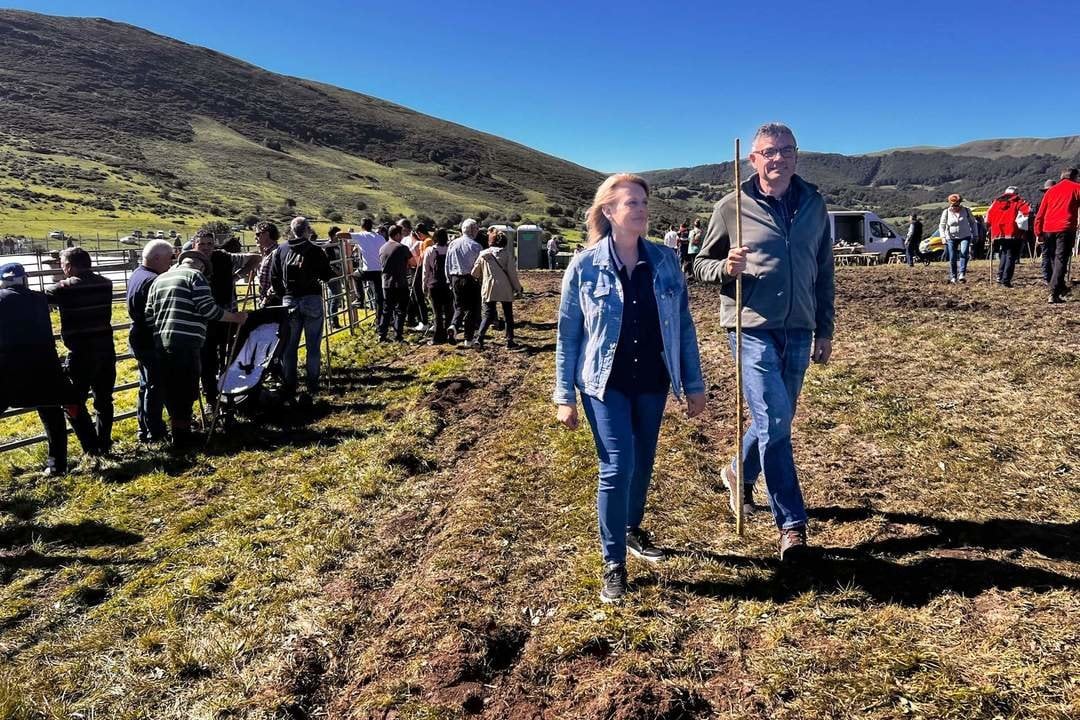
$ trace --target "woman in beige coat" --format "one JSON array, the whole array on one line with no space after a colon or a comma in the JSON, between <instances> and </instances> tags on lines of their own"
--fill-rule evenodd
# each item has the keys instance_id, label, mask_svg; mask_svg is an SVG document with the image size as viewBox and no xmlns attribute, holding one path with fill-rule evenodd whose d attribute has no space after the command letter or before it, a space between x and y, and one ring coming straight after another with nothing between
<instances>
[{"instance_id":1,"label":"woman in beige coat","mask_svg":"<svg viewBox=\"0 0 1080 720\"><path fill-rule=\"evenodd\" d=\"M507 348L515 347L513 336L513 320L512 303L515 293L519 293L523 290L518 277L515 261L511 252L507 247L507 238L504 232L489 233L489 248L481 252L476 261L472 270L472 275L481 281L481 298L484 304L483 316L476 343L479 348L483 348L485 334L489 326L494 323L497 315L497 303L501 303L505 322L506 342Z\"/></svg>"}]
</instances>

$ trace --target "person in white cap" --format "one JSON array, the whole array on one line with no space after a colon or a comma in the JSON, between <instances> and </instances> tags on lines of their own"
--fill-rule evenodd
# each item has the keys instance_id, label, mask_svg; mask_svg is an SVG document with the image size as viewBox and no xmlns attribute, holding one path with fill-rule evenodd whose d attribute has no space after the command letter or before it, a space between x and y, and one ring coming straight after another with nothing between
<instances>
[{"instance_id":1,"label":"person in white cap","mask_svg":"<svg viewBox=\"0 0 1080 720\"><path fill-rule=\"evenodd\" d=\"M998 284L1011 288L1015 267L1021 251L1022 237L1031 225L1031 205L1018 194L1016 186L1009 186L1002 195L995 199L988 210L986 217L991 243L991 259L994 246L999 249L1000 257L999 269L996 280Z\"/></svg>"}]
</instances>

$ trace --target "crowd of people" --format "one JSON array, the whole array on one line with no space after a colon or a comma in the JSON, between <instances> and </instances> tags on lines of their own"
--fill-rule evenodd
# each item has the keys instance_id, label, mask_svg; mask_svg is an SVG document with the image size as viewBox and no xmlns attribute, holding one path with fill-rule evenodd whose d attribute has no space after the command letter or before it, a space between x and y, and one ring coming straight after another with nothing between
<instances>
[{"instance_id":1,"label":"crowd of people","mask_svg":"<svg viewBox=\"0 0 1080 720\"><path fill-rule=\"evenodd\" d=\"M405 326L431 336L432 344L463 342L463 347L484 348L488 330L497 325L505 330L507 348L515 348L512 301L523 291L506 233L491 227L482 247L478 222L467 219L461 226L461 236L451 242L448 231L405 220L374 230L370 217L361 222L362 233L345 233L331 227L328 242L320 243L309 221L299 216L291 221L284 243L277 225L263 221L255 226L256 252L244 252L234 237L219 245L211 229L199 230L179 251L166 239L151 240L142 249L141 262L128 279L125 300L130 323L127 343L138 366L137 439L145 443L167 442L181 450L194 444L192 418L196 402L211 414L218 412L221 378L229 364L239 326L248 320L237 295L237 282L251 277L250 294L257 308L286 307L287 326L280 366L280 404L307 406L320 391L321 343L327 311L334 326L342 304L342 281L354 282L359 305L371 299L379 341L403 341ZM48 444L47 475L62 474L68 470L66 416L85 454L95 459L110 455L116 362L112 320L113 282L94 270L91 255L79 246L58 253L62 279L41 293L30 289L26 269L16 262L0 266L0 374L4 407L38 408ZM60 334L67 351L61 364L53 338L49 306L59 308ZM299 345L305 343L304 389L300 392ZM352 247L341 259L338 240ZM93 400L94 420L86 407Z\"/></svg>"},{"instance_id":2,"label":"crowd of people","mask_svg":"<svg viewBox=\"0 0 1080 720\"><path fill-rule=\"evenodd\" d=\"M472 218L462 221L460 236L451 241L446 228L432 229L422 222L414 226L407 218L375 230L372 219L366 217L361 224L361 232L344 232L332 227L329 238L347 240L355 249L346 259L347 273L354 283L356 297L373 299L378 339L382 341L403 341L405 328L432 333L431 344L456 344L460 338L463 347L484 347L488 330L495 325L505 329L507 348L515 348L512 302L522 291L515 259L505 232L495 227L489 228L482 245L480 224ZM501 305L502 319L497 311Z\"/></svg>"},{"instance_id":3,"label":"crowd of people","mask_svg":"<svg viewBox=\"0 0 1080 720\"><path fill-rule=\"evenodd\" d=\"M949 194L947 207L941 213L937 228L949 269L948 283L965 283L969 257L986 257L992 259L996 249L999 260L995 283L1011 289L1016 265L1025 249L1031 257L1041 256L1041 277L1049 289L1048 303L1059 304L1070 291L1067 274L1075 243L1080 196L1079 170L1069 167L1061 172L1059 180L1046 180L1042 197L1033 203L1021 197L1016 186L1010 186L991 203L984 217L974 214L959 193ZM905 260L910 267L923 258L920 248L925 228L919 214L912 214L906 236Z\"/></svg>"}]
</instances>

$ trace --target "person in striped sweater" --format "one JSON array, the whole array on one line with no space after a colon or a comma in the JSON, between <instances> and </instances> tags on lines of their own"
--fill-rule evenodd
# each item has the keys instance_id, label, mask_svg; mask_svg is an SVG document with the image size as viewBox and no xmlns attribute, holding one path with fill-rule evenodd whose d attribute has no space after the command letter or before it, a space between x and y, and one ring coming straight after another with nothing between
<instances>
[{"instance_id":1,"label":"person in striped sweater","mask_svg":"<svg viewBox=\"0 0 1080 720\"><path fill-rule=\"evenodd\" d=\"M247 312L234 312L221 307L214 301L206 274L209 268L209 258L197 251L187 251L181 254L177 266L158 276L151 286L146 303L145 317L154 329L155 352L163 381L165 406L168 412L174 447L183 447L191 442L191 416L194 403L197 398L202 346L205 342L208 322L215 320L243 324L247 317Z\"/></svg>"}]
</instances>

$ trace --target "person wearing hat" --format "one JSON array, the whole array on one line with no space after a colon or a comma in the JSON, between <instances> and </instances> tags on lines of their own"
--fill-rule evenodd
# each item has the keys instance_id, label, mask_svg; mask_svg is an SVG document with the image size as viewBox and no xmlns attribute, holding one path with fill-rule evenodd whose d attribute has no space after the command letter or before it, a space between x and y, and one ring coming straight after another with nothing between
<instances>
[{"instance_id":1,"label":"person wearing hat","mask_svg":"<svg viewBox=\"0 0 1080 720\"><path fill-rule=\"evenodd\" d=\"M999 248L1000 258L997 283L1011 289L1013 275L1021 250L1022 237L1031 219L1031 206L1018 194L1016 186L1009 186L1002 195L995 199L988 210L986 218L991 241L991 259L994 244Z\"/></svg>"},{"instance_id":2,"label":"person wearing hat","mask_svg":"<svg viewBox=\"0 0 1080 720\"><path fill-rule=\"evenodd\" d=\"M74 389L74 412L69 414L72 426L84 450L91 455L103 455L109 453L114 412L113 393L116 377L116 358L112 324L113 285L111 280L92 271L92 258L82 247L71 247L60 253L61 269L66 277L45 291L49 304L59 308L61 338L68 351L63 367ZM85 402L92 393L97 422L91 421Z\"/></svg>"},{"instance_id":3,"label":"person wearing hat","mask_svg":"<svg viewBox=\"0 0 1080 720\"><path fill-rule=\"evenodd\" d=\"M1047 245L1047 237L1042 233L1034 232L1036 240L1036 254L1041 252L1040 261L1041 274L1044 284L1049 285L1052 276L1054 249L1053 245ZM1056 180L1048 179L1043 186L1043 198L1045 198L1045 194L1056 184ZM1039 200L1038 206L1042 206L1042 199ZM1036 206L1036 216L1038 208Z\"/></svg>"},{"instance_id":4,"label":"person wearing hat","mask_svg":"<svg viewBox=\"0 0 1080 720\"><path fill-rule=\"evenodd\" d=\"M67 472L67 436L62 405L70 401L70 387L62 373L53 337L47 298L41 293L28 288L25 268L20 263L8 263L0 266L0 413L14 407L35 408L44 428L47 441L46 476L62 475Z\"/></svg>"},{"instance_id":5,"label":"person wearing hat","mask_svg":"<svg viewBox=\"0 0 1080 720\"><path fill-rule=\"evenodd\" d=\"M320 343L322 336L324 309L321 282L329 282L332 274L329 260L324 250L311 241L314 233L307 218L297 217L290 222L290 240L276 251L271 268L271 282L276 296L282 297L282 305L289 308L289 334L283 356L283 389L287 399L295 394L298 381L298 351L301 332L304 336L306 351L306 385L308 396L314 396L319 390L321 355Z\"/></svg>"},{"instance_id":6,"label":"person wearing hat","mask_svg":"<svg viewBox=\"0 0 1080 720\"><path fill-rule=\"evenodd\" d=\"M176 266L158 276L151 285L145 307L145 319L154 328L155 360L160 373L165 406L168 413L174 447L182 448L191 442L191 410L197 398L201 358L208 322L219 321L241 324L247 319L247 313L226 309L215 302L205 273L210 265L209 257L196 250L189 250L181 253Z\"/></svg>"},{"instance_id":7,"label":"person wearing hat","mask_svg":"<svg viewBox=\"0 0 1080 720\"><path fill-rule=\"evenodd\" d=\"M953 193L948 196L949 206L942 212L939 224L939 235L945 243L949 252L949 283L964 282L970 246L977 233L977 224L970 210L962 204L963 198L959 193Z\"/></svg>"},{"instance_id":8,"label":"person wearing hat","mask_svg":"<svg viewBox=\"0 0 1080 720\"><path fill-rule=\"evenodd\" d=\"M1065 302L1063 296L1072 291L1067 278L1068 266L1076 238L1078 226L1078 211L1080 211L1080 182L1076 182L1080 174L1080 170L1073 168L1066 168L1061 174L1059 182L1046 192L1035 219L1035 232L1044 235L1048 247L1053 246L1053 270L1050 280L1050 295L1048 301L1051 305Z\"/></svg>"}]
</instances>

